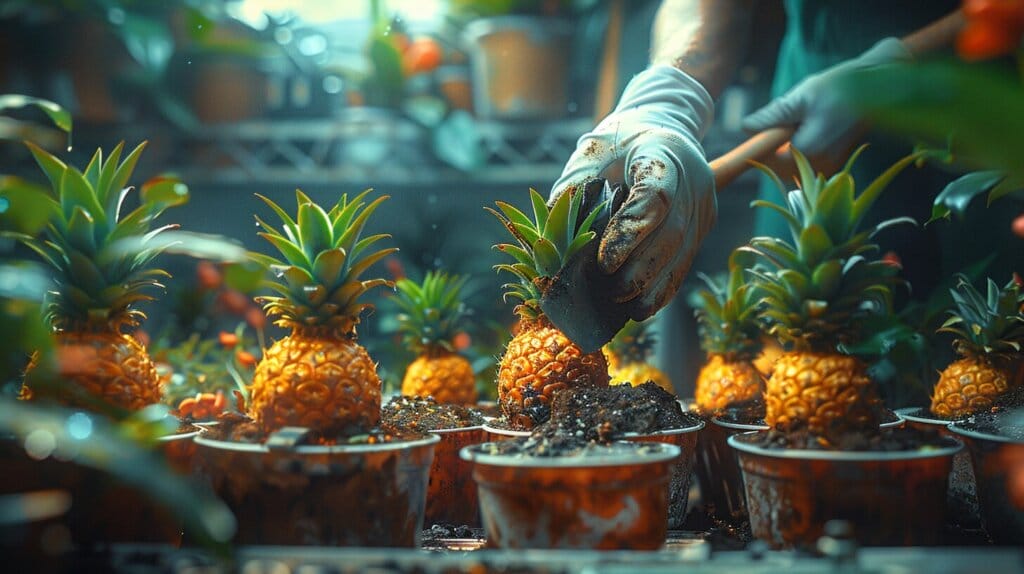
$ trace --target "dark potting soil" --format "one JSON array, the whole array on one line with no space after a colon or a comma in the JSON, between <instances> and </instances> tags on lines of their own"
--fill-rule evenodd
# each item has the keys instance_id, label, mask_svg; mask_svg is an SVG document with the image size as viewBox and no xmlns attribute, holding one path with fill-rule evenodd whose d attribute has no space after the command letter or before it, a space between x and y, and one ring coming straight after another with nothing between
<instances>
[{"instance_id":1,"label":"dark potting soil","mask_svg":"<svg viewBox=\"0 0 1024 574\"><path fill-rule=\"evenodd\" d=\"M621 438L628 433L644 434L693 426L700 423L699 416L682 410L677 398L651 381L638 386L622 385L603 387L584 387L572 392L559 392L552 402L550 419L536 429L536 433L551 437L564 435L577 437L590 441L605 443Z\"/></svg>"},{"instance_id":2,"label":"dark potting soil","mask_svg":"<svg viewBox=\"0 0 1024 574\"><path fill-rule=\"evenodd\" d=\"M350 436L326 436L312 430L295 444L301 446L319 446L373 444L401 441L414 440L425 437L425 433L412 431L408 429L382 424L364 433L354 434ZM205 437L215 440L262 444L267 441L268 435L248 416L230 412L219 415L217 425L207 427Z\"/></svg>"},{"instance_id":3,"label":"dark potting soil","mask_svg":"<svg viewBox=\"0 0 1024 574\"><path fill-rule=\"evenodd\" d=\"M430 397L395 396L382 408L382 424L417 432L478 426L484 423L483 415L475 409L459 405L445 404L440 404Z\"/></svg>"},{"instance_id":4,"label":"dark potting soil","mask_svg":"<svg viewBox=\"0 0 1024 574\"><path fill-rule=\"evenodd\" d=\"M774 429L768 431L742 437L737 439L763 448L778 449L885 452L915 450L920 448L949 446L949 441L931 432L911 428L883 429L876 433L847 433L839 437L837 441L830 444L821 437L803 428L796 428L784 432Z\"/></svg>"}]
</instances>

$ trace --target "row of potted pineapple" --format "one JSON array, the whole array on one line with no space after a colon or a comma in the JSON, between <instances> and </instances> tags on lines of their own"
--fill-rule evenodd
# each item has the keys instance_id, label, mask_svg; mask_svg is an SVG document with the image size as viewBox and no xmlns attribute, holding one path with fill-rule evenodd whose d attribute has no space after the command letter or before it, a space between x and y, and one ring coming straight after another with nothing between
<instances>
[{"instance_id":1,"label":"row of potted pineapple","mask_svg":"<svg viewBox=\"0 0 1024 574\"><path fill-rule=\"evenodd\" d=\"M866 317L890 312L892 288L899 286L898 269L874 257L873 235L881 226L862 230L863 217L888 182L917 157L901 161L858 194L847 168L826 181L796 152L801 181L783 206L758 202L785 215L793 239L757 238L731 258L729 282L703 297L702 327L710 359L698 383L698 404L711 413L764 392L766 435L728 438L741 455L754 534L782 546L816 539L824 520L807 522L805 516L847 515L867 540L892 541L912 530L912 541L926 541L945 497L920 503L930 510L908 528L903 516L878 517L862 509L884 509L909 468L931 465L918 479L943 486L923 489L923 495L942 491L956 442L938 440L917 444L902 456L845 456L841 453L879 439L885 414L863 361L840 352L840 345L859 339ZM297 190L295 214L262 197L279 219L275 226L257 218L261 235L279 255L250 255L270 271L266 285L275 295L259 298L266 312L291 333L266 349L238 406L248 417L223 420L219 435L198 439L201 471L240 519L239 541L371 545L417 543L436 436L393 436L380 429L381 387L375 364L357 340L355 328L370 305L359 298L371 289L394 284L381 277L363 278L371 266L397 249L376 247L387 235L362 236L367 220L386 197L344 196L327 210ZM58 342L59 372L71 384L55 388L26 377L25 398L52 396L95 408L136 409L159 399L161 381L143 346L128 332L144 317L136 307L166 274L150 265L164 243L146 244L172 225L153 229L153 219L181 200L181 188L171 179L142 186L142 207L123 215L120 208L141 146L120 161L120 145L105 162L100 151L82 172L34 146L32 152L53 186L53 210L45 238L18 237L53 267L58 286L48 311ZM497 381L500 410L513 427L528 430L545 421L556 393L609 385L609 360L603 352L585 353L547 320L539 307L540 287L597 234L589 228L597 213L582 213L582 194L563 194L549 207L532 191L533 219L505 202L494 211L516 242L496 246L514 262L497 266L519 280L506 286L506 296L518 300L519 329L500 360ZM993 397L1016 383L1000 366L1017 351L1020 296L1015 285L982 298L966 284L960 287L959 312L946 325L957 334L965 359L952 366L936 392L932 410L944 416L990 405ZM398 285L408 344L422 355L407 371L402 390L455 402L473 402L472 370L447 344L461 314L458 279L432 274L421 285L406 281ZM752 362L764 323L783 347L763 390ZM828 480L844 476L842 465L874 464L870 480L828 488ZM506 465L478 450L465 454L479 469ZM324 499L362 504L363 513L337 513ZM639 356L613 352L615 372L644 356L641 342ZM674 446L651 457L652 464L666 467ZM645 540L664 539L665 520ZM644 335L632 327L625 337L636 343ZM522 472L502 475L504 481L522 481ZM863 497L836 497L854 487ZM799 458L812 442L817 454ZM614 536L609 544L631 545ZM134 250L120 247L135 238ZM501 516L490 515L492 530Z\"/></svg>"}]
</instances>

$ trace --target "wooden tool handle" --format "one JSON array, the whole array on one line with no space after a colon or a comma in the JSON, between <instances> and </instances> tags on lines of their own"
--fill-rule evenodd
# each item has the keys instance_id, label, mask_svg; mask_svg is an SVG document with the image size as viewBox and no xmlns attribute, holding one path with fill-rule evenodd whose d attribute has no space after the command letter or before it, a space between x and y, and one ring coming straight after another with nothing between
<instances>
[{"instance_id":1,"label":"wooden tool handle","mask_svg":"<svg viewBox=\"0 0 1024 574\"><path fill-rule=\"evenodd\" d=\"M722 156L710 162L715 180L716 190L720 190L725 187L751 167L749 160L755 160L764 163L770 163L778 149L790 140L794 132L792 127L777 127L758 133Z\"/></svg>"}]
</instances>

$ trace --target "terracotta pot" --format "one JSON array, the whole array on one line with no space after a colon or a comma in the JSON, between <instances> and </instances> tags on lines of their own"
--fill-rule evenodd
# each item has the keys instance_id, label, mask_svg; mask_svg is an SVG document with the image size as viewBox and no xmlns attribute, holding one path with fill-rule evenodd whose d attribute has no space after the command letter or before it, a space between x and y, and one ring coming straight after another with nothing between
<instances>
[{"instance_id":1,"label":"terracotta pot","mask_svg":"<svg viewBox=\"0 0 1024 574\"><path fill-rule=\"evenodd\" d=\"M572 45L572 24L564 20L525 16L504 16L474 20L465 28L464 41L470 49L473 107L477 115L484 119L507 120L534 120L561 117L566 114L568 98L569 57Z\"/></svg>"},{"instance_id":2,"label":"terracotta pot","mask_svg":"<svg viewBox=\"0 0 1024 574\"><path fill-rule=\"evenodd\" d=\"M182 474L191 474L196 448L194 440L205 430L197 425L195 431L183 432L161 437L158 442L171 467Z\"/></svg>"},{"instance_id":3,"label":"terracotta pot","mask_svg":"<svg viewBox=\"0 0 1024 574\"><path fill-rule=\"evenodd\" d=\"M486 434L486 440L490 442L495 442L530 436L532 431L519 431L492 426L486 421L482 427Z\"/></svg>"},{"instance_id":4,"label":"terracotta pot","mask_svg":"<svg viewBox=\"0 0 1024 574\"><path fill-rule=\"evenodd\" d=\"M482 426L430 431L439 436L440 441L435 448L433 463L431 467L426 503L424 523L428 528L434 524L444 523L459 526L464 525L472 527L481 526L477 491L472 479L472 464L459 456L459 452L464 447L485 442L487 434Z\"/></svg>"},{"instance_id":5,"label":"terracotta pot","mask_svg":"<svg viewBox=\"0 0 1024 574\"><path fill-rule=\"evenodd\" d=\"M949 482L949 516L946 522L954 526L973 528L980 526L980 513L977 484L969 450L965 449L955 455ZM956 436L947 428L951 421L936 418L929 413L927 408L921 407L897 409L896 413L904 419L909 427L926 432L930 432L946 436Z\"/></svg>"},{"instance_id":6,"label":"terracotta pot","mask_svg":"<svg viewBox=\"0 0 1024 574\"><path fill-rule=\"evenodd\" d=\"M502 548L599 549L654 550L664 545L667 530L669 474L672 462L681 454L677 446L665 444L647 445L647 453L637 452L638 444L616 443L609 447L596 447L594 455L537 457L486 454L491 443L464 448L460 456L474 463L473 476L478 485L482 517L490 545Z\"/></svg>"},{"instance_id":7,"label":"terracotta pot","mask_svg":"<svg viewBox=\"0 0 1024 574\"><path fill-rule=\"evenodd\" d=\"M1020 545L1024 540L1024 511L1018 498L1015 504L1008 491L1011 478L1008 471L1011 461L1024 459L1024 441L979 431L971 428L966 422L949 423L948 429L967 444L973 463L973 469L977 487L981 522L994 543Z\"/></svg>"},{"instance_id":8,"label":"terracotta pot","mask_svg":"<svg viewBox=\"0 0 1024 574\"><path fill-rule=\"evenodd\" d=\"M323 446L289 446L271 449L268 445L214 440L201 436L197 438L196 471L235 514L238 524L235 542L243 544L418 547L423 520L429 471L440 435L430 435L421 439L374 444Z\"/></svg>"},{"instance_id":9,"label":"terracotta pot","mask_svg":"<svg viewBox=\"0 0 1024 574\"><path fill-rule=\"evenodd\" d=\"M775 548L812 548L824 532L824 524L834 518L852 523L853 533L860 544L893 546L936 544L939 540L946 509L948 479L953 457L963 447L959 441L943 437L940 446L903 451L879 452L770 449L751 444L749 440L759 433L746 433L729 437L728 444L739 452L752 534Z\"/></svg>"},{"instance_id":10,"label":"terracotta pot","mask_svg":"<svg viewBox=\"0 0 1024 574\"><path fill-rule=\"evenodd\" d=\"M675 445L680 448L681 454L673 463L670 470L669 495L668 528L673 529L681 529L687 513L688 506L690 483L696 457L696 447L701 430L705 427L705 423L701 420L699 424L684 428L664 431L649 434L637 435L630 434L625 436L625 440L636 442L657 442Z\"/></svg>"},{"instance_id":11,"label":"terracotta pot","mask_svg":"<svg viewBox=\"0 0 1024 574\"><path fill-rule=\"evenodd\" d=\"M711 417L711 424L699 435L695 470L700 486L701 498L715 518L733 525L739 525L748 519L743 481L736 453L728 444L729 437L742 433L768 430L768 425L743 422L725 416ZM903 419L881 424L879 428L895 428L903 425Z\"/></svg>"},{"instance_id":12,"label":"terracotta pot","mask_svg":"<svg viewBox=\"0 0 1024 574\"><path fill-rule=\"evenodd\" d=\"M86 550L104 547L111 543L129 543L140 542L178 545L181 541L181 523L170 510L155 502L135 487L118 481L108 473L67 460L59 460L51 456L41 460L32 459L13 438L0 438L0 495L40 490L65 492L70 496L71 506L60 519L73 545Z\"/></svg>"}]
</instances>

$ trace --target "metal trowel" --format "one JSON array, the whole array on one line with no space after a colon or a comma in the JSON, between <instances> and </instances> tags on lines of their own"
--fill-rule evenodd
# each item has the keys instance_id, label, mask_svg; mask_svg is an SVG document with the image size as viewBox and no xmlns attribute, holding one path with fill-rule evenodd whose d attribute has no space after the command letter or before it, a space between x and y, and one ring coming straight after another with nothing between
<instances>
[{"instance_id":1,"label":"metal trowel","mask_svg":"<svg viewBox=\"0 0 1024 574\"><path fill-rule=\"evenodd\" d=\"M602 202L601 211L590 227L598 236L573 255L555 275L542 293L539 305L547 318L585 353L595 352L609 342L635 313L637 301L616 302L613 297L615 276L605 274L600 270L597 259L601 239L611 217L625 201L629 192L624 184L612 184L604 179L596 178L583 183L584 198L579 215L581 220ZM750 161L770 157L793 136L791 128L775 128L755 135L739 146L710 163L715 178L716 190L722 189L751 166Z\"/></svg>"}]
</instances>

